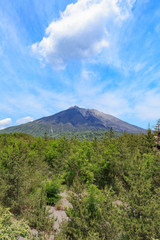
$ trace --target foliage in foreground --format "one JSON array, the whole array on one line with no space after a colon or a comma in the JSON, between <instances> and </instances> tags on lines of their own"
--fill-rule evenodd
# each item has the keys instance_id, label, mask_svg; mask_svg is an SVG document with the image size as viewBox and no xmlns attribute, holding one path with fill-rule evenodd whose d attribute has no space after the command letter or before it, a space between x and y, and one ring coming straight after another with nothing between
<instances>
[{"instance_id":1,"label":"foliage in foreground","mask_svg":"<svg viewBox=\"0 0 160 240\"><path fill-rule=\"evenodd\" d=\"M135 135L126 133L116 138L112 134L106 133L104 137L100 140L96 138L89 140L80 140L75 137L70 139L64 138L60 139L38 138L34 138L25 134L6 134L0 135L0 204L5 207L9 207L12 213L27 220L30 226L50 234L53 229L53 221L50 217L46 207L49 204L55 204L61 189L59 182L66 185L70 193L70 201L73 207L67 210L67 214L70 220L63 224L62 231L55 237L58 239L81 240L101 239L116 240L143 240L160 239L160 156L159 151L155 146L155 138L150 130L147 134Z\"/></svg>"}]
</instances>

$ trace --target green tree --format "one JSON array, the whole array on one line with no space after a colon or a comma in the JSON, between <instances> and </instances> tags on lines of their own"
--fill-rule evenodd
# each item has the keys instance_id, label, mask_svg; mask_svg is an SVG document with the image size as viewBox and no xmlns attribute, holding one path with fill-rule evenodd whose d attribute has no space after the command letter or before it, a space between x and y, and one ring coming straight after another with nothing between
<instances>
[{"instance_id":1,"label":"green tree","mask_svg":"<svg viewBox=\"0 0 160 240\"><path fill-rule=\"evenodd\" d=\"M113 138L114 134L113 128L111 127L109 131L109 139L111 140Z\"/></svg>"},{"instance_id":2,"label":"green tree","mask_svg":"<svg viewBox=\"0 0 160 240\"><path fill-rule=\"evenodd\" d=\"M154 135L151 130L152 129L148 129L147 134L144 135L142 144L143 148L143 154L144 152L147 153L153 152L155 144L155 140Z\"/></svg>"},{"instance_id":3,"label":"green tree","mask_svg":"<svg viewBox=\"0 0 160 240\"><path fill-rule=\"evenodd\" d=\"M154 128L154 132L156 135L157 136L160 132L160 119L158 119L156 124Z\"/></svg>"}]
</instances>

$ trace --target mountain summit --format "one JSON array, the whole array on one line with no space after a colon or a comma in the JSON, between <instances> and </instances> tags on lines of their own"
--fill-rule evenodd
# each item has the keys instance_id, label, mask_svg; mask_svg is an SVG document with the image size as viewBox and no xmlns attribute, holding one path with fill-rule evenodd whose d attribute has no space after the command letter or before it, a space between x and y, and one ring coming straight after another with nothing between
<instances>
[{"instance_id":1,"label":"mountain summit","mask_svg":"<svg viewBox=\"0 0 160 240\"><path fill-rule=\"evenodd\" d=\"M43 136L46 131L49 136L54 136L55 133L61 132L65 132L72 131L70 132L85 131L89 131L108 130L112 127L114 131L123 132L140 133L146 131L139 127L132 125L117 118L111 115L103 113L94 109L90 109L80 108L77 106L73 106L66 110L60 112L56 114L33 121L28 123L13 127L10 127L0 131L1 132L11 133L12 132L23 132L31 134L35 136L39 136L39 135Z\"/></svg>"}]
</instances>

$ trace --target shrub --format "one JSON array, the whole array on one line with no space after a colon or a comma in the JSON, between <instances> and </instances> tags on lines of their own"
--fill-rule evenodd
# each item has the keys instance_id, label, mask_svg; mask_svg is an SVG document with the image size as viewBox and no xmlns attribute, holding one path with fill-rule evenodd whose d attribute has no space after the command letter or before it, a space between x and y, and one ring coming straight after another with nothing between
<instances>
[{"instance_id":1,"label":"shrub","mask_svg":"<svg viewBox=\"0 0 160 240\"><path fill-rule=\"evenodd\" d=\"M58 181L54 179L53 180L46 182L44 186L45 191L47 199L47 203L50 205L55 205L56 203L60 198L60 185L59 181Z\"/></svg>"}]
</instances>

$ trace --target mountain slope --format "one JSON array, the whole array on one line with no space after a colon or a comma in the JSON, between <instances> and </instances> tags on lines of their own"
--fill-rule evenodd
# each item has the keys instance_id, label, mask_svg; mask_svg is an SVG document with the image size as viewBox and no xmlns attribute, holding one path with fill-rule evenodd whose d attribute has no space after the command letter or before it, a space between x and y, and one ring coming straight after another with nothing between
<instances>
[{"instance_id":1,"label":"mountain slope","mask_svg":"<svg viewBox=\"0 0 160 240\"><path fill-rule=\"evenodd\" d=\"M44 136L45 131L50 136L54 136L58 133L68 132L87 131L91 131L108 130L112 127L114 131L122 132L126 131L127 132L138 133L145 132L145 130L136 126L132 125L117 118L111 115L105 114L94 109L86 109L75 106L60 112L56 114L33 121L26 124L22 124L18 126L11 127L1 130L0 133L25 132L34 136Z\"/></svg>"}]
</instances>

